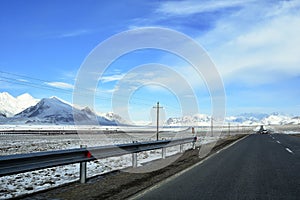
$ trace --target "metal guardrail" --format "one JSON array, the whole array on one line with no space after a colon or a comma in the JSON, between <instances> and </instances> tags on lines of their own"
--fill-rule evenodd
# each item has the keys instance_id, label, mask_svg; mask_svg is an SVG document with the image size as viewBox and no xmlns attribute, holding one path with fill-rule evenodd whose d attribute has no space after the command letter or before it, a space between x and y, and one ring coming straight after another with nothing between
<instances>
[{"instance_id":1,"label":"metal guardrail","mask_svg":"<svg viewBox=\"0 0 300 200\"><path fill-rule=\"evenodd\" d=\"M159 149L162 149L162 158L166 158L166 148L168 147L180 145L180 151L183 151L182 145L188 143L193 143L193 148L195 148L195 142L197 141L197 137L193 137L189 138L186 138L170 140L164 140L145 142L140 142L125 144L112 145L96 147L86 148L80 148L64 150L41 152L32 153L26 154L18 154L14 155L0 156L0 176L10 175L29 171L58 166L71 164L76 163L80 163L80 182L85 184L86 178L86 162L104 158L124 155L128 154L132 154L132 166L137 168L137 153L144 151Z\"/></svg>"}]
</instances>

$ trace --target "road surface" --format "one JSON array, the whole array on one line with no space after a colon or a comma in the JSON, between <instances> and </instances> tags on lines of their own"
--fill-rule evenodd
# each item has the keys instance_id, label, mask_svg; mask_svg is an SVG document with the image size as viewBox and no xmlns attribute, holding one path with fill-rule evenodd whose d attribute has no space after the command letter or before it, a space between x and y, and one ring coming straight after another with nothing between
<instances>
[{"instance_id":1,"label":"road surface","mask_svg":"<svg viewBox=\"0 0 300 200\"><path fill-rule=\"evenodd\" d=\"M213 156L201 164L185 173L166 183L159 186L157 189L152 190L137 198L140 199L200 199L250 199L290 199L300 199L300 137L280 134L272 134L268 135L251 135L241 141Z\"/></svg>"}]
</instances>

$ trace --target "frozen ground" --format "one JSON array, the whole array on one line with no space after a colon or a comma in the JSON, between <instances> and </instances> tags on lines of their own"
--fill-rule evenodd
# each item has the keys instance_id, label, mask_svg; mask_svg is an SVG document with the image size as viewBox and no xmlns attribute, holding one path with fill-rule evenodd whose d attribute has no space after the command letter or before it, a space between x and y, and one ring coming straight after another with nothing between
<instances>
[{"instance_id":1,"label":"frozen ground","mask_svg":"<svg viewBox=\"0 0 300 200\"><path fill-rule=\"evenodd\" d=\"M282 133L287 134L300 134L300 131L285 131Z\"/></svg>"},{"instance_id":2,"label":"frozen ground","mask_svg":"<svg viewBox=\"0 0 300 200\"><path fill-rule=\"evenodd\" d=\"M6 155L26 153L42 151L47 151L64 149L77 148L81 145L94 146L99 146L124 143L130 143L133 141L144 141L155 140L155 133L138 133L130 133L86 135L31 135L0 135L0 155ZM64 166L50 168L12 175L8 176L0 177L0 199L5 199L25 194L34 192L48 188L58 186L70 182L77 181L79 177L79 164L73 164ZM88 173L88 177L105 173L113 170L125 168L131 166L132 160L131 155L123 155L125 156L113 157L94 161L87 163ZM138 153L138 161L139 165L149 161L161 158L161 150L155 150ZM172 128L167 131L160 134L160 138L170 139L174 138L189 137L193 136L190 132L182 131L174 133ZM219 137L201 137L197 144L211 142L217 140ZM179 146L167 148L167 156L175 154L179 152ZM191 148L191 144L184 145L184 149Z\"/></svg>"}]
</instances>

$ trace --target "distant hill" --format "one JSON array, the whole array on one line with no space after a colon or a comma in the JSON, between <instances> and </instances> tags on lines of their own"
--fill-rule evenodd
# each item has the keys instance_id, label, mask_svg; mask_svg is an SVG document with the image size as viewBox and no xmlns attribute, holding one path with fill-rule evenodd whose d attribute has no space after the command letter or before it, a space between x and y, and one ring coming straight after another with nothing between
<instances>
[{"instance_id":1,"label":"distant hill","mask_svg":"<svg viewBox=\"0 0 300 200\"><path fill-rule=\"evenodd\" d=\"M117 119L110 118L110 119L100 116L96 115L92 110L87 107L83 109L78 109L63 101L56 97L49 98L43 98L35 105L27 108L21 112L11 117L6 118L4 114L1 120L2 124L41 124L72 125L76 123L82 125L96 124L105 125L116 125L119 123L120 117Z\"/></svg>"},{"instance_id":2,"label":"distant hill","mask_svg":"<svg viewBox=\"0 0 300 200\"><path fill-rule=\"evenodd\" d=\"M232 125L236 124L245 125L277 125L294 124L298 124L299 122L298 118L290 116L277 113L268 114L256 113L244 113L246 114L242 114L235 116L226 117L225 119L225 123L232 123ZM211 122L211 117L207 115L203 114L195 114L197 115L190 116L186 116L178 118L170 118L166 121L166 125L175 126L188 126L192 125L197 126L210 126Z\"/></svg>"},{"instance_id":3,"label":"distant hill","mask_svg":"<svg viewBox=\"0 0 300 200\"><path fill-rule=\"evenodd\" d=\"M1 114L6 116L7 117L11 117L27 108L36 104L39 100L34 98L30 95L27 93L21 95L15 98L13 96L6 92L2 92L1 94L0 92L0 112Z\"/></svg>"},{"instance_id":4,"label":"distant hill","mask_svg":"<svg viewBox=\"0 0 300 200\"><path fill-rule=\"evenodd\" d=\"M41 99L40 101L34 98L30 95L26 93L15 98L7 92L0 93L0 124L37 124L72 125L76 124L81 125L94 125L98 124L103 125L129 125L129 122L125 121L122 117L117 114L112 112L100 114L96 113L88 107L80 108L62 100L57 97L45 98ZM299 118L277 113L268 114L262 113L245 113L234 116L226 117L224 122L226 123L245 125L274 125L295 124L299 124ZM204 114L194 114L196 115L170 118L165 123L165 125L172 126L210 126L211 122L211 116Z\"/></svg>"}]
</instances>

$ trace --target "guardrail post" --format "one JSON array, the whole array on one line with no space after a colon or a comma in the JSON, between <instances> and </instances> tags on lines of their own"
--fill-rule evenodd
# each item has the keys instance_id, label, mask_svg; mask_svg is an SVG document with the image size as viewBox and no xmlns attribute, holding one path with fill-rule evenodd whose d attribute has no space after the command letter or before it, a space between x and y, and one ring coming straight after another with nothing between
<instances>
[{"instance_id":1,"label":"guardrail post","mask_svg":"<svg viewBox=\"0 0 300 200\"><path fill-rule=\"evenodd\" d=\"M86 183L86 162L80 162L80 183Z\"/></svg>"},{"instance_id":2,"label":"guardrail post","mask_svg":"<svg viewBox=\"0 0 300 200\"><path fill-rule=\"evenodd\" d=\"M132 167L135 168L137 167L137 153L132 153Z\"/></svg>"},{"instance_id":3,"label":"guardrail post","mask_svg":"<svg viewBox=\"0 0 300 200\"><path fill-rule=\"evenodd\" d=\"M183 153L183 144L180 144L180 153Z\"/></svg>"},{"instance_id":4,"label":"guardrail post","mask_svg":"<svg viewBox=\"0 0 300 200\"><path fill-rule=\"evenodd\" d=\"M86 162L80 162L80 183L86 183L86 181L87 175L86 177L87 171ZM80 148L85 148L88 146L84 145L80 145Z\"/></svg>"},{"instance_id":5,"label":"guardrail post","mask_svg":"<svg viewBox=\"0 0 300 200\"><path fill-rule=\"evenodd\" d=\"M165 159L166 157L166 148L164 146L162 149L162 159Z\"/></svg>"},{"instance_id":6,"label":"guardrail post","mask_svg":"<svg viewBox=\"0 0 300 200\"><path fill-rule=\"evenodd\" d=\"M193 150L196 149L196 140L194 140L192 144L192 148Z\"/></svg>"},{"instance_id":7,"label":"guardrail post","mask_svg":"<svg viewBox=\"0 0 300 200\"><path fill-rule=\"evenodd\" d=\"M81 148L78 152L78 149L63 150L44 152L37 152L30 154L24 154L4 156L0 156L0 176L9 175L40 169L75 163L80 163L80 173L80 180L77 182L85 183L87 179L87 162L97 159L87 150L86 146L80 145ZM195 136L194 138L185 138L166 141L152 142L143 142L136 144L122 144L121 147L125 150L120 154L118 147L113 148L110 146L104 147L106 146L97 147L93 148L102 159L107 157L105 153L109 153L110 157L128 154L132 154L133 162L133 167L137 167L138 163L137 156L138 152L147 151L157 149L162 149L162 158L166 158L166 148L173 146L184 145L189 143L194 143L198 140ZM80 157L78 156L80 153ZM36 159L38 156L38 160Z\"/></svg>"}]
</instances>

